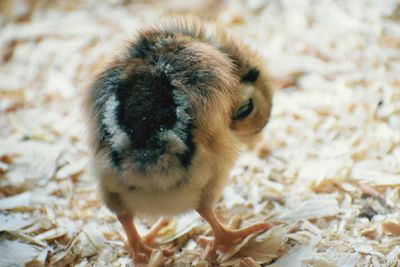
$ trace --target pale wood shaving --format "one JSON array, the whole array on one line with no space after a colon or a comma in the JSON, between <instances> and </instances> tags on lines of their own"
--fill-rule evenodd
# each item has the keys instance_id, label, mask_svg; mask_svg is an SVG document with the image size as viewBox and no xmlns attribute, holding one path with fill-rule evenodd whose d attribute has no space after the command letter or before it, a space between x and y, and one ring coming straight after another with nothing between
<instances>
[{"instance_id":1,"label":"pale wood shaving","mask_svg":"<svg viewBox=\"0 0 400 267\"><path fill-rule=\"evenodd\" d=\"M19 208L30 206L32 203L32 193L30 192L25 192L14 196L0 199L0 210L5 210Z\"/></svg>"},{"instance_id":2,"label":"pale wood shaving","mask_svg":"<svg viewBox=\"0 0 400 267\"><path fill-rule=\"evenodd\" d=\"M16 241L6 240L2 238L0 241L0 255L2 255L0 258L0 266L23 266L27 263L31 261L37 256L38 256L40 251L36 247Z\"/></svg>"},{"instance_id":3,"label":"pale wood shaving","mask_svg":"<svg viewBox=\"0 0 400 267\"><path fill-rule=\"evenodd\" d=\"M31 218L27 216L29 215L18 213L14 214L0 214L0 232L7 231L15 231L23 229L35 223L35 219Z\"/></svg>"},{"instance_id":4,"label":"pale wood shaving","mask_svg":"<svg viewBox=\"0 0 400 267\"><path fill-rule=\"evenodd\" d=\"M262 235L258 236L250 236L243 241L239 246L237 246L235 251L230 252L223 254L219 259L221 266L231 266L235 265L242 264L242 259L250 256L255 264L261 264L266 263L270 261L278 256L278 251L283 247L284 243L284 236L288 233L289 229L286 227L278 227L273 231L269 231Z\"/></svg>"},{"instance_id":5,"label":"pale wood shaving","mask_svg":"<svg viewBox=\"0 0 400 267\"><path fill-rule=\"evenodd\" d=\"M369 1L286 1L282 0L182 1L98 1L92 0L60 1L2 0L0 6L0 140L0 265L35 266L134 266L124 246L125 236L114 215L107 210L100 200L94 178L88 166L88 149L80 103L83 92L93 78L126 44L137 30L146 25L166 19L170 16L194 14L201 17L215 19L262 53L266 60L276 91L271 119L261 138L252 151L243 153L231 173L231 183L224 190L218 208L222 220L241 214L245 225L259 221L269 221L275 226L261 235L250 236L231 251L219 257L219 265L232 266L395 266L400 265L400 130L400 55L400 4L395 0ZM172 219L156 240L177 250L173 257L165 257L156 250L151 259L151 266L209 266L205 259L211 243L200 247L199 236L211 237L210 227L196 214ZM137 220L141 233L147 232L154 219Z\"/></svg>"}]
</instances>

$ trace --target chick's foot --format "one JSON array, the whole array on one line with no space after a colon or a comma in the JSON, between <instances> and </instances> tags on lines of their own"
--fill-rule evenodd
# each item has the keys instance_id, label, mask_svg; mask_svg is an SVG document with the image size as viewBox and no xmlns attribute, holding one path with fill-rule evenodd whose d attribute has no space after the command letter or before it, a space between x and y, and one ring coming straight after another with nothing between
<instances>
[{"instance_id":1,"label":"chick's foot","mask_svg":"<svg viewBox=\"0 0 400 267\"><path fill-rule=\"evenodd\" d=\"M118 219L123 227L127 236L129 249L135 263L146 263L150 260L153 249L154 251L154 246L157 246L154 241L155 238L161 229L169 223L169 220L165 219L160 219L150 230L143 238L140 237L133 222L134 216L132 215L119 215ZM161 248L162 253L166 256L173 254L172 250L168 248Z\"/></svg>"},{"instance_id":2,"label":"chick's foot","mask_svg":"<svg viewBox=\"0 0 400 267\"><path fill-rule=\"evenodd\" d=\"M199 209L198 211L201 216L209 223L212 229L214 237L213 243L208 255L209 260L214 261L217 256L217 250L223 251L228 251L242 241L243 239L252 234L270 229L272 225L268 223L259 223L255 224L239 229L230 229L225 227L216 217L214 212L210 209ZM233 221L232 228L237 228L240 224L240 219L237 215Z\"/></svg>"}]
</instances>

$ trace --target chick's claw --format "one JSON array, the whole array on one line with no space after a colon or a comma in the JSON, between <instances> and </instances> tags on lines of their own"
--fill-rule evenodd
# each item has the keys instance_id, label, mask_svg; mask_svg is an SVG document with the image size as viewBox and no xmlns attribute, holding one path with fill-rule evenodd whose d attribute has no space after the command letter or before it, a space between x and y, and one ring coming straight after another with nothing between
<instances>
[{"instance_id":1,"label":"chick's claw","mask_svg":"<svg viewBox=\"0 0 400 267\"><path fill-rule=\"evenodd\" d=\"M149 247L141 242L140 241L134 244L128 244L129 246L128 250L129 250L131 256L135 263L148 263L151 257L152 251L153 253L153 248Z\"/></svg>"}]
</instances>

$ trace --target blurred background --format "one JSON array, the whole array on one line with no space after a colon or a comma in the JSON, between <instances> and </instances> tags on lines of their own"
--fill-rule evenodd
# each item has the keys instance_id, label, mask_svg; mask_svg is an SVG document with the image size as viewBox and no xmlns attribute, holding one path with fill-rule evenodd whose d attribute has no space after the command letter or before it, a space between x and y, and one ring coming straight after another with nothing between
<instances>
[{"instance_id":1,"label":"blurred background","mask_svg":"<svg viewBox=\"0 0 400 267\"><path fill-rule=\"evenodd\" d=\"M88 152L80 104L82 95L98 71L123 49L138 29L179 15L194 16L216 21L262 54L266 60L276 93L271 120L253 151L243 153L231 175L231 183L225 190L218 207L221 217L242 214L248 222L268 219L275 227L258 240L252 240L221 259L221 264L232 266L245 262L246 257L255 266L396 266L400 261L400 3L395 0L318 1L306 0L135 1L121 0L98 1L2 0L0 6L0 253L0 266L128 266L133 265L123 245L122 230L115 218L101 203L88 167ZM178 248L180 252L168 259L152 258L152 266L206 266L201 247L195 242L198 236L208 231L207 225L194 214L175 219L159 239ZM151 224L147 221L140 221L143 231Z\"/></svg>"}]
</instances>

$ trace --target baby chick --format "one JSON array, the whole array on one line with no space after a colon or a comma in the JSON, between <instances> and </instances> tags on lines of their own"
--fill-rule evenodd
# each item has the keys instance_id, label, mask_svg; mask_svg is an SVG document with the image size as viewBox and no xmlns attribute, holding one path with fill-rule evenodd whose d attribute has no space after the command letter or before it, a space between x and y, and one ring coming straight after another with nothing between
<instances>
[{"instance_id":1,"label":"baby chick","mask_svg":"<svg viewBox=\"0 0 400 267\"><path fill-rule=\"evenodd\" d=\"M210 224L215 238L210 254L212 258L218 250L227 249L252 233L269 229L271 224L260 223L233 231L223 226L213 212L213 208L226 182L242 142L248 142L264 128L270 116L272 95L265 66L260 56L242 43L214 25L196 20L181 19L162 26L142 30L130 44L123 55L115 60L97 79L91 87L86 98L86 107L90 125L89 129L94 167L106 205L116 214L126 233L135 261L147 261L151 255L153 238L167 221L161 220L146 237L140 237L133 222L135 215L172 216L195 210Z\"/></svg>"}]
</instances>

